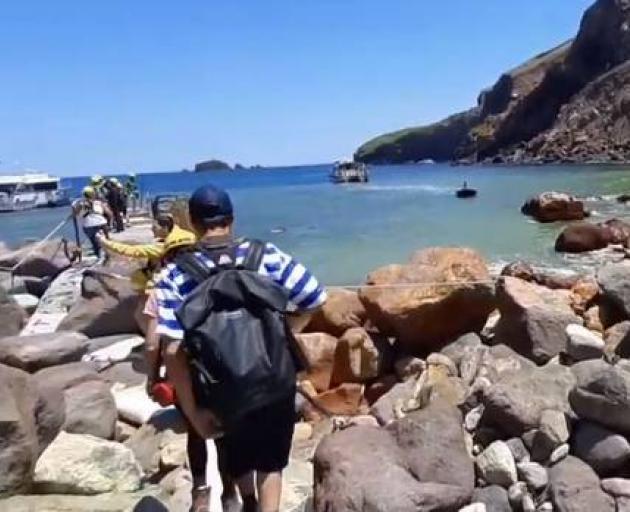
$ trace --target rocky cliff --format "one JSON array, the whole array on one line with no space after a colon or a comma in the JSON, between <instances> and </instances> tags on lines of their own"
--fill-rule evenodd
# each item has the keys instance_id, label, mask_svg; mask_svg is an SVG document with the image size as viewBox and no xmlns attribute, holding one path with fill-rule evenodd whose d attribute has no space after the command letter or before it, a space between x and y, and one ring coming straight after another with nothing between
<instances>
[{"instance_id":1,"label":"rocky cliff","mask_svg":"<svg viewBox=\"0 0 630 512\"><path fill-rule=\"evenodd\" d=\"M481 161L501 163L592 162L626 161L630 159L630 145L625 142L630 136L630 122L626 113L630 107L629 67L627 62L630 57L630 0L598 0L585 13L575 39L534 58L500 77L494 86L480 94L477 107L427 127L412 128L379 137L368 142L356 151L356 159L368 162L401 162L431 158L438 161Z\"/></svg>"}]
</instances>

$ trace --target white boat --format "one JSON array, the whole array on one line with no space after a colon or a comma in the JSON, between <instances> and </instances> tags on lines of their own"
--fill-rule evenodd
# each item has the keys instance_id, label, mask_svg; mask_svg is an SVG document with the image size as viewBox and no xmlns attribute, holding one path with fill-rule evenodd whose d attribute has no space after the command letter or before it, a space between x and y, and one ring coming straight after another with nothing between
<instances>
[{"instance_id":1,"label":"white boat","mask_svg":"<svg viewBox=\"0 0 630 512\"><path fill-rule=\"evenodd\" d=\"M41 173L33 174L28 173L20 175L0 175L0 212L12 212L44 207L64 206L70 204L69 190L61 186L60 178Z\"/></svg>"},{"instance_id":2,"label":"white boat","mask_svg":"<svg viewBox=\"0 0 630 512\"><path fill-rule=\"evenodd\" d=\"M336 162L329 176L330 180L335 184L346 183L367 183L369 180L369 173L366 165L362 163L349 160L342 160Z\"/></svg>"}]
</instances>

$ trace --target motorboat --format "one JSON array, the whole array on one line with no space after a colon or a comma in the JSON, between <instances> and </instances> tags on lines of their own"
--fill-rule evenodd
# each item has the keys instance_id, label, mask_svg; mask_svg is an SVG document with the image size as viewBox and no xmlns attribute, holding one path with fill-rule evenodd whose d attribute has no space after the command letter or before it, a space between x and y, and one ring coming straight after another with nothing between
<instances>
[{"instance_id":1,"label":"motorboat","mask_svg":"<svg viewBox=\"0 0 630 512\"><path fill-rule=\"evenodd\" d=\"M349 160L344 160L336 162L329 176L330 180L335 184L348 183L367 183L369 180L369 174L367 166L363 163Z\"/></svg>"},{"instance_id":2,"label":"motorboat","mask_svg":"<svg viewBox=\"0 0 630 512\"><path fill-rule=\"evenodd\" d=\"M70 190L62 187L60 178L42 173L27 173L20 175L0 175L0 212L12 212L44 207L66 206L70 204Z\"/></svg>"},{"instance_id":3,"label":"motorboat","mask_svg":"<svg viewBox=\"0 0 630 512\"><path fill-rule=\"evenodd\" d=\"M456 193L456 197L462 199L473 198L477 196L477 190L472 188L468 187L468 183L464 182L463 187L457 190Z\"/></svg>"}]
</instances>

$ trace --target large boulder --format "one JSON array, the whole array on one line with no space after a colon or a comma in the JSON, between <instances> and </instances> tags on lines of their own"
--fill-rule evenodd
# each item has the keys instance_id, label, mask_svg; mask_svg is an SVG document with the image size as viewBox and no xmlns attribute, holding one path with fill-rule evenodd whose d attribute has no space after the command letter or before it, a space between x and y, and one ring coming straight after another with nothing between
<instances>
[{"instance_id":1,"label":"large boulder","mask_svg":"<svg viewBox=\"0 0 630 512\"><path fill-rule=\"evenodd\" d=\"M15 275L37 277L41 278L46 277L54 277L70 265L70 261L66 256L64 249L64 243L60 240L51 240L39 245L39 242L27 245L13 251L3 252L0 256L0 267L11 268L19 264L15 271ZM73 247L68 247L68 254L72 253Z\"/></svg>"},{"instance_id":2,"label":"large boulder","mask_svg":"<svg viewBox=\"0 0 630 512\"><path fill-rule=\"evenodd\" d=\"M88 381L101 380L100 376L93 364L85 362L75 362L62 365L55 366L43 369L35 373L34 377L41 386L53 387L64 391L70 388L81 384Z\"/></svg>"},{"instance_id":3,"label":"large boulder","mask_svg":"<svg viewBox=\"0 0 630 512\"><path fill-rule=\"evenodd\" d=\"M141 487L142 470L130 449L118 443L101 439L88 435L70 434L62 432L44 452L37 462L33 481L35 490L42 493L91 495L112 492L135 492Z\"/></svg>"},{"instance_id":4,"label":"large boulder","mask_svg":"<svg viewBox=\"0 0 630 512\"><path fill-rule=\"evenodd\" d=\"M584 207L584 203L569 194L556 192L544 192L535 197L528 199L521 209L523 214L532 217L536 220L544 223L560 221L582 220L589 215Z\"/></svg>"},{"instance_id":5,"label":"large boulder","mask_svg":"<svg viewBox=\"0 0 630 512\"><path fill-rule=\"evenodd\" d=\"M0 498L13 493L27 490L30 486L36 461L40 455L61 429L64 419L64 396L54 388L38 386L34 378L21 370L0 364L0 387L2 394L0 401Z\"/></svg>"},{"instance_id":6,"label":"large boulder","mask_svg":"<svg viewBox=\"0 0 630 512\"><path fill-rule=\"evenodd\" d=\"M462 248L434 248L416 252L406 265L392 265L381 268L369 274L366 287L362 288L359 295L368 313L368 317L383 334L396 337L402 349L411 354L421 355L440 350L445 345L463 334L481 331L494 307L494 293L486 263L476 251Z\"/></svg>"},{"instance_id":7,"label":"large boulder","mask_svg":"<svg viewBox=\"0 0 630 512\"><path fill-rule=\"evenodd\" d=\"M544 363L566 349L567 340L566 327L570 324L582 324L581 320L571 309L566 292L551 290L513 277L502 277L497 284L497 301L501 316L496 327L495 341L506 344L521 354L539 363Z\"/></svg>"},{"instance_id":8,"label":"large boulder","mask_svg":"<svg viewBox=\"0 0 630 512\"><path fill-rule=\"evenodd\" d=\"M105 439L113 439L116 431L116 422L118 415L115 402L109 386L105 381L93 380L78 384L65 390L66 418L63 428L66 432L78 434L88 434Z\"/></svg>"},{"instance_id":9,"label":"large boulder","mask_svg":"<svg viewBox=\"0 0 630 512\"><path fill-rule=\"evenodd\" d=\"M567 226L561 233L556 240L555 245L555 251L564 253L581 253L604 249L612 242L612 235L609 230L602 226L586 222L574 223Z\"/></svg>"},{"instance_id":10,"label":"large boulder","mask_svg":"<svg viewBox=\"0 0 630 512\"><path fill-rule=\"evenodd\" d=\"M622 263L623 264L607 265L601 268L597 274L597 279L602 290L603 296L619 309L624 312L627 317L630 317L630 264Z\"/></svg>"},{"instance_id":11,"label":"large boulder","mask_svg":"<svg viewBox=\"0 0 630 512\"><path fill-rule=\"evenodd\" d=\"M317 311L316 311L305 328L303 332L321 332L329 334L336 337L340 337L349 329L363 326L367 317L365 309L359 298L357 293L349 290L340 289L330 290L326 303Z\"/></svg>"},{"instance_id":12,"label":"large boulder","mask_svg":"<svg viewBox=\"0 0 630 512\"><path fill-rule=\"evenodd\" d=\"M312 333L308 334L298 334L295 338L307 362L307 370L304 377L312 383L316 390L322 392L328 390L331 384L331 379L336 349L338 341L335 337L322 333Z\"/></svg>"},{"instance_id":13,"label":"large boulder","mask_svg":"<svg viewBox=\"0 0 630 512\"><path fill-rule=\"evenodd\" d=\"M62 331L49 334L38 334L26 336L15 336L0 338L0 363L22 369L29 372L34 372L43 368L64 364L80 360L87 350L87 337L81 333Z\"/></svg>"},{"instance_id":14,"label":"large boulder","mask_svg":"<svg viewBox=\"0 0 630 512\"><path fill-rule=\"evenodd\" d=\"M81 296L71 308L68 314L60 324L57 330L79 331L91 338L118 334L137 333L139 329L134 313L143 297L133 287L129 280L117 278L116 268L108 273L100 273L96 271L85 271L81 287Z\"/></svg>"},{"instance_id":15,"label":"large boulder","mask_svg":"<svg viewBox=\"0 0 630 512\"><path fill-rule=\"evenodd\" d=\"M473 462L468 454L464 438L461 412L455 407L443 401L433 401L427 407L410 413L403 418L391 424L388 429L404 452L411 472L419 480L425 482L433 482L461 487L471 493L474 487L475 477Z\"/></svg>"},{"instance_id":16,"label":"large boulder","mask_svg":"<svg viewBox=\"0 0 630 512\"><path fill-rule=\"evenodd\" d=\"M630 434L630 373L619 366L613 366L602 360L588 360L576 364L571 368L577 379L577 383L570 393L570 402L573 409L580 417L606 426L616 432Z\"/></svg>"},{"instance_id":17,"label":"large boulder","mask_svg":"<svg viewBox=\"0 0 630 512\"><path fill-rule=\"evenodd\" d=\"M470 501L470 491L459 486L419 481L408 468L405 453L387 430L373 427L357 426L330 435L321 442L315 454L314 508L316 512L357 512L367 510L375 512L415 512L419 510L430 512L456 512Z\"/></svg>"},{"instance_id":18,"label":"large boulder","mask_svg":"<svg viewBox=\"0 0 630 512\"><path fill-rule=\"evenodd\" d=\"M549 472L551 495L554 508L560 512L615 512L615 501L601 489L600 480L592 469L578 458L569 456L551 468Z\"/></svg>"},{"instance_id":19,"label":"large boulder","mask_svg":"<svg viewBox=\"0 0 630 512\"><path fill-rule=\"evenodd\" d=\"M17 335L27 323L27 315L23 308L19 306L15 300L10 296L2 286L0 286L0 337Z\"/></svg>"},{"instance_id":20,"label":"large boulder","mask_svg":"<svg viewBox=\"0 0 630 512\"><path fill-rule=\"evenodd\" d=\"M604 336L605 344L605 353L610 356L611 355L616 354L626 358L630 357L630 321L627 320L614 325L607 329Z\"/></svg>"},{"instance_id":21,"label":"large boulder","mask_svg":"<svg viewBox=\"0 0 630 512\"><path fill-rule=\"evenodd\" d=\"M124 444L132 450L137 460L140 464L146 476L151 478L169 471L178 466L183 466L186 461L186 438L187 426L179 412L173 409L167 409L154 414L149 421L136 430Z\"/></svg>"},{"instance_id":22,"label":"large boulder","mask_svg":"<svg viewBox=\"0 0 630 512\"><path fill-rule=\"evenodd\" d=\"M630 462L630 444L626 438L607 429L597 424L586 421L580 421L573 437L571 445L573 454L580 458L595 470L601 476L611 475L623 468Z\"/></svg>"},{"instance_id":23,"label":"large boulder","mask_svg":"<svg viewBox=\"0 0 630 512\"><path fill-rule=\"evenodd\" d=\"M493 427L508 435L519 436L525 432L539 427L543 412L549 409L571 414L571 408L569 402L569 393L575 385L575 377L569 368L551 363L541 368L533 368L525 367L512 372L507 372L492 386L485 390L483 398L484 410L481 420L482 425Z\"/></svg>"},{"instance_id":24,"label":"large boulder","mask_svg":"<svg viewBox=\"0 0 630 512\"><path fill-rule=\"evenodd\" d=\"M331 379L332 386L348 382L364 383L375 379L390 370L392 358L392 348L388 341L382 337L372 335L359 326L348 330L339 340L336 347L334 357L334 364Z\"/></svg>"}]
</instances>

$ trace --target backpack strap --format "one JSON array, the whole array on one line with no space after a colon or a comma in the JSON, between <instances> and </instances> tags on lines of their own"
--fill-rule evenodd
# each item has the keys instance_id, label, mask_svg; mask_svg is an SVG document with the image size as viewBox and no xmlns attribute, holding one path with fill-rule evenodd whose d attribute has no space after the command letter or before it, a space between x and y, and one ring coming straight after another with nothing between
<instances>
[{"instance_id":1,"label":"backpack strap","mask_svg":"<svg viewBox=\"0 0 630 512\"><path fill-rule=\"evenodd\" d=\"M191 252L186 251L181 253L177 256L175 261L177 266L183 270L187 274L194 279L197 283L201 283L212 275L214 272L205 265Z\"/></svg>"},{"instance_id":2,"label":"backpack strap","mask_svg":"<svg viewBox=\"0 0 630 512\"><path fill-rule=\"evenodd\" d=\"M254 239L250 241L250 246L248 252L242 265L244 269L256 272L258 271L262 262L264 255L266 244L260 240Z\"/></svg>"}]
</instances>

